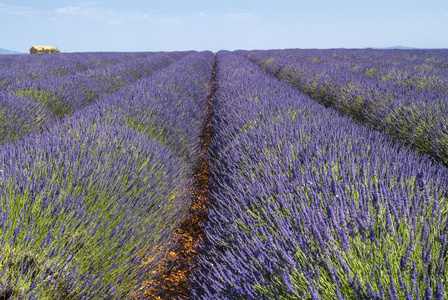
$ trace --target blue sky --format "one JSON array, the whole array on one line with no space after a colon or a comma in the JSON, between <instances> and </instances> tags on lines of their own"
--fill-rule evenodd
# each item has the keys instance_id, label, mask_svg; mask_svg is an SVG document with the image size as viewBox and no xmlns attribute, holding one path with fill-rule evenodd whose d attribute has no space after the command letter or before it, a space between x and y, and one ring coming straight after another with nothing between
<instances>
[{"instance_id":1,"label":"blue sky","mask_svg":"<svg viewBox=\"0 0 448 300\"><path fill-rule=\"evenodd\" d=\"M280 0L272 1L234 0L228 1L206 0L106 0L90 1L50 0L40 1L0 0L0 48L25 52L33 45L51 45L65 52L110 51L213 50L307 48L350 48L385 47L398 45L423 48L448 48L448 0L309 0Z\"/></svg>"}]
</instances>

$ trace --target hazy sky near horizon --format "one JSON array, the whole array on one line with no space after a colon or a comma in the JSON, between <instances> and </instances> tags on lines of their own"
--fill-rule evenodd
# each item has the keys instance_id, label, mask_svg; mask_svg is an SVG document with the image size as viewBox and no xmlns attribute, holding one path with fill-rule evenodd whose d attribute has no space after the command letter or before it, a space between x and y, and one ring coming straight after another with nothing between
<instances>
[{"instance_id":1,"label":"hazy sky near horizon","mask_svg":"<svg viewBox=\"0 0 448 300\"><path fill-rule=\"evenodd\" d=\"M269 1L237 0L224 1L212 0L105 0L89 1L55 0L36 1L26 0L0 0L0 48L23 52L27 52L32 45L51 45L65 52L112 51L213 50L307 48L353 48L403 46L423 48L448 48L448 0L303 0L283 0Z\"/></svg>"}]
</instances>

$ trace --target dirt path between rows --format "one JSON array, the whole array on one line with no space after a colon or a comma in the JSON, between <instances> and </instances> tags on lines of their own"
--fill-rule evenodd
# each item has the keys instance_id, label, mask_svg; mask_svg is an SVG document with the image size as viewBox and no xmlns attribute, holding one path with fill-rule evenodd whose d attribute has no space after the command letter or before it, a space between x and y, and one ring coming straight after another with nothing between
<instances>
[{"instance_id":1,"label":"dirt path between rows","mask_svg":"<svg viewBox=\"0 0 448 300\"><path fill-rule=\"evenodd\" d=\"M187 217L180 222L180 227L175 231L174 235L178 242L179 247L169 253L169 257L162 264L171 268L153 280L152 286L156 287L145 290L143 299L190 299L188 281L192 272L191 264L193 264L198 253L197 249L199 241L203 240L205 236L199 225L207 220L207 210L209 199L209 193L210 171L207 156L210 146L212 132L211 119L212 114L213 98L215 90L215 82L216 56L212 73L211 87L207 102L206 112L207 117L202 136L201 149L201 153L195 167L193 180L192 205L188 211Z\"/></svg>"}]
</instances>

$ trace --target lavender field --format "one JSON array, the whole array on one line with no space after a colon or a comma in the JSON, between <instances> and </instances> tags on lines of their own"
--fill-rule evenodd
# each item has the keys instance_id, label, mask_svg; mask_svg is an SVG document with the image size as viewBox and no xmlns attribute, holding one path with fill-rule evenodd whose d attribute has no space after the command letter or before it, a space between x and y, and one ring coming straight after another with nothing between
<instances>
[{"instance_id":1,"label":"lavender field","mask_svg":"<svg viewBox=\"0 0 448 300\"><path fill-rule=\"evenodd\" d=\"M0 299L170 299L164 291L183 299L448 299L448 50L312 50L290 49L286 50L149 52L133 53L85 53L0 56ZM181 229L185 240L194 240L194 250L180 250L179 230L196 205L194 184L201 168L209 170L201 205L200 234ZM167 284L181 263L189 272L174 288ZM167 262L171 252L177 257Z\"/></svg>"}]
</instances>

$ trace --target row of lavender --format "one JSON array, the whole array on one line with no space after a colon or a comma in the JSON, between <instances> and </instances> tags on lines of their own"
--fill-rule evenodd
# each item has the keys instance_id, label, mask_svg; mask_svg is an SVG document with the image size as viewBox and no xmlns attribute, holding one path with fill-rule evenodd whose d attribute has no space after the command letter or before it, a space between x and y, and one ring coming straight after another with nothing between
<instances>
[{"instance_id":1,"label":"row of lavender","mask_svg":"<svg viewBox=\"0 0 448 300\"><path fill-rule=\"evenodd\" d=\"M6 143L0 146L0 235L1 239L0 280L0 293L4 298L23 299L127 299L141 292L141 285L148 284L158 271L160 259L173 247L171 234L189 206L189 190L194 162L200 151L200 135L205 122L205 108L210 85L214 56L211 52L188 52L186 56L171 65L133 83L112 95L101 97L98 101L63 118L52 120L41 134L30 134L14 143Z\"/></svg>"},{"instance_id":2,"label":"row of lavender","mask_svg":"<svg viewBox=\"0 0 448 300\"><path fill-rule=\"evenodd\" d=\"M262 69L241 56L222 51L217 54L216 89L212 122L214 130L211 152L212 179L210 189L212 203L209 213L209 223L203 227L207 238L191 284L193 299L434 299L447 299L448 227L447 210L448 172L447 168L412 150L408 146L395 144L386 134L371 130L341 116L335 111L322 106L285 83L272 77Z\"/></svg>"},{"instance_id":3,"label":"row of lavender","mask_svg":"<svg viewBox=\"0 0 448 300\"><path fill-rule=\"evenodd\" d=\"M366 75L376 79L380 81L384 81L414 89L424 90L432 92L448 92L448 56L446 50L394 50L354 49L329 49L321 50L317 49L300 51L287 49L278 51L284 56L291 58L298 59L329 66L343 70Z\"/></svg>"},{"instance_id":4,"label":"row of lavender","mask_svg":"<svg viewBox=\"0 0 448 300\"><path fill-rule=\"evenodd\" d=\"M65 76L47 78L39 81L27 79L23 80L15 80L9 69L2 70L1 75L7 78L11 78L9 83L5 85L0 93L0 145L6 141L18 139L25 134L32 132L39 132L49 120L62 117L86 106L102 97L112 94L143 77L148 76L153 72L174 62L189 53L187 52L175 52L171 53L155 53L131 60L125 60L122 54L114 56L109 54L104 54L104 61L122 61L111 66L93 67L96 65L85 63L90 66L86 71ZM62 63L75 65L82 59L77 56L72 60L52 54L47 55L55 58L53 64L57 66Z\"/></svg>"},{"instance_id":5,"label":"row of lavender","mask_svg":"<svg viewBox=\"0 0 448 300\"><path fill-rule=\"evenodd\" d=\"M314 62L301 56L304 51L306 57L311 56L311 50L274 51L242 51L238 52L260 65L279 78L283 78L295 87L327 106L331 106L378 130L385 131L390 135L409 144L421 151L448 165L448 103L447 82L443 83L442 87L431 92L421 88L398 84L400 78L394 81L378 80L374 77L344 69L327 62L332 60L324 58L333 53L329 50L321 52L324 57L323 63ZM431 72L436 69L446 73L448 52L444 50L433 50L434 59L439 67L427 71ZM404 64L395 65L389 64L386 68L391 68L390 73L399 72ZM425 52L414 51L413 55L417 57ZM434 76L443 79L438 71L434 71ZM363 66L361 55L357 66ZM388 53L379 51L373 53Z\"/></svg>"},{"instance_id":6,"label":"row of lavender","mask_svg":"<svg viewBox=\"0 0 448 300\"><path fill-rule=\"evenodd\" d=\"M105 52L103 53L79 53L49 54L42 54L37 57L33 55L4 56L0 57L0 86L4 86L14 82L26 80L42 80L48 78L75 74L85 72L98 67L111 66L117 63L155 55L155 52L137 53L121 53Z\"/></svg>"}]
</instances>

